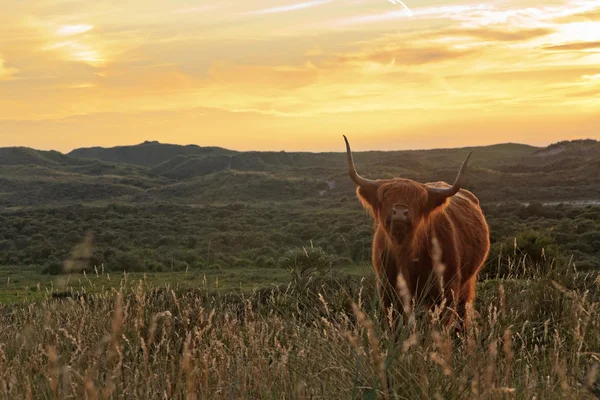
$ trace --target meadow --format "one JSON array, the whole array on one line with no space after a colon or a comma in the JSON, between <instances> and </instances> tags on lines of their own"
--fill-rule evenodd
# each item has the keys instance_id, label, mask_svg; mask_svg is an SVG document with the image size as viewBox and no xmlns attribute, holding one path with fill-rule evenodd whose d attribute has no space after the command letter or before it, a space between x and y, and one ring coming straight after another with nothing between
<instances>
[{"instance_id":1,"label":"meadow","mask_svg":"<svg viewBox=\"0 0 600 400\"><path fill-rule=\"evenodd\" d=\"M458 337L439 322L439 312L427 312L415 304L415 316L395 332L387 326L392 314L382 312L375 301L374 277L331 277L327 262L317 250L297 251L295 268L311 272L280 287L253 291L249 294L213 291L209 280L201 280L193 289L179 283L154 285L143 277L94 275L85 277L79 289L62 296L46 296L42 301L0 306L0 391L2 398L161 398L212 399L216 398L431 399L515 398L522 399L594 399L600 394L598 374L600 342L599 330L600 277L592 272L580 273L568 264L556 264L547 269L531 267L527 276L513 275L479 283L475 321L468 332Z\"/></svg>"},{"instance_id":2,"label":"meadow","mask_svg":"<svg viewBox=\"0 0 600 400\"><path fill-rule=\"evenodd\" d=\"M600 207L597 203L600 185L593 142L561 143L546 149L510 144L478 149L466 186L479 196L491 230L492 249L479 283L472 327L458 336L439 322L439 310L430 312L415 304L413 317L395 332L388 325L393 316L378 307L370 255L372 222L355 199L354 188L345 175L343 156L334 154L239 153L219 149L170 146L150 143L123 149L81 149L69 155L11 148L0 153L0 399L135 398L446 399L591 399L600 397ZM423 181L453 178L461 149L357 154L357 162L370 177L405 176Z\"/></svg>"}]
</instances>

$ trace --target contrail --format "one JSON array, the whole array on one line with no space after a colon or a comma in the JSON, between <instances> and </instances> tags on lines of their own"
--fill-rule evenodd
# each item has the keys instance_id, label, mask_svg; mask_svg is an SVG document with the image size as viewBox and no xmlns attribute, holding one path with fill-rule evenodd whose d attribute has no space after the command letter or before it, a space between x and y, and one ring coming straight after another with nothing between
<instances>
[{"instance_id":1,"label":"contrail","mask_svg":"<svg viewBox=\"0 0 600 400\"><path fill-rule=\"evenodd\" d=\"M406 5L403 1L399 0L387 0L391 3L394 4L398 4L402 6L406 10L410 17L414 16L413 15L412 11Z\"/></svg>"}]
</instances>

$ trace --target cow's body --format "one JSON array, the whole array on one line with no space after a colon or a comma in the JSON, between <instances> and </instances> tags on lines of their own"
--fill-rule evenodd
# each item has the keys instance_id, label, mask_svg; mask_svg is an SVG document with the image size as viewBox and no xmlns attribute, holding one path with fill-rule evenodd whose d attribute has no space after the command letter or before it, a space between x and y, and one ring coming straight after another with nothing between
<instances>
[{"instance_id":1,"label":"cow's body","mask_svg":"<svg viewBox=\"0 0 600 400\"><path fill-rule=\"evenodd\" d=\"M384 227L376 221L373 243L372 261L380 283L380 294L383 307L387 308L403 297L398 291L400 286L397 280L400 273L404 279L410 296L416 296L416 302L422 300L430 304L438 304L441 299L445 298L449 307L456 298L456 311L464 321L466 304L471 304L474 299L477 274L486 260L490 245L488 228L476 197L471 193L463 189L459 193L448 199L446 203L420 223L412 235L399 242L390 239ZM438 277L434 272L434 264L432 242L433 237L438 240L441 253L441 262L445 267L442 274L445 291L442 298L437 281Z\"/></svg>"},{"instance_id":2,"label":"cow's body","mask_svg":"<svg viewBox=\"0 0 600 400\"><path fill-rule=\"evenodd\" d=\"M347 144L350 175L357 184L357 195L364 206L369 210L375 221L372 260L378 277L380 298L383 307L388 308L392 306L406 310L408 301L430 305L439 304L445 297L447 306L455 310L462 321L466 322L466 307L473 302L478 273L487 258L490 249L489 230L477 198L470 192L459 187L469 156L465 162L454 185L441 182L422 184L408 179L366 180L356 173L349 145ZM435 261L434 239L438 242L443 271L438 270L440 263ZM447 318L449 323L454 318Z\"/></svg>"}]
</instances>

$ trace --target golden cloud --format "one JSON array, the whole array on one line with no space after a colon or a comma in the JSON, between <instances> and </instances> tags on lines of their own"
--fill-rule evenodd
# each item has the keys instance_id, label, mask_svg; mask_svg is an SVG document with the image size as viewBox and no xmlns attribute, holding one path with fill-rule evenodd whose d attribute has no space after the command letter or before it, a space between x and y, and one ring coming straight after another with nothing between
<instances>
[{"instance_id":1,"label":"golden cloud","mask_svg":"<svg viewBox=\"0 0 600 400\"><path fill-rule=\"evenodd\" d=\"M79 24L77 25L64 25L59 28L56 33L60 36L72 36L77 35L88 32L93 29L93 25L85 24Z\"/></svg>"},{"instance_id":2,"label":"golden cloud","mask_svg":"<svg viewBox=\"0 0 600 400\"><path fill-rule=\"evenodd\" d=\"M600 7L594 9L588 10L583 12L565 16L556 20L558 22L581 22L596 21L600 21Z\"/></svg>"},{"instance_id":3,"label":"golden cloud","mask_svg":"<svg viewBox=\"0 0 600 400\"><path fill-rule=\"evenodd\" d=\"M505 43L528 42L555 33L555 29L547 28L521 29L503 29L487 27L479 27L475 28L430 30L416 34L406 33L384 36L374 40L363 43L363 50L338 55L328 64L359 66L370 63L407 66L428 65L462 59L466 57L486 52L489 42Z\"/></svg>"},{"instance_id":4,"label":"golden cloud","mask_svg":"<svg viewBox=\"0 0 600 400\"><path fill-rule=\"evenodd\" d=\"M484 27L473 29L454 30L439 33L438 36L467 36L479 39L501 42L521 42L545 36L555 32L554 29L544 28L512 30L502 29L495 29Z\"/></svg>"},{"instance_id":5,"label":"golden cloud","mask_svg":"<svg viewBox=\"0 0 600 400\"><path fill-rule=\"evenodd\" d=\"M10 68L5 66L5 62L1 57L0 59L0 81L12 79L16 74L18 70L14 68Z\"/></svg>"},{"instance_id":6,"label":"golden cloud","mask_svg":"<svg viewBox=\"0 0 600 400\"><path fill-rule=\"evenodd\" d=\"M366 63L392 64L411 65L419 65L433 63L438 63L459 58L476 53L476 49L458 49L447 46L439 45L425 45L421 46L413 45L406 45L372 50L367 50L362 53L339 55L334 59L334 64L341 64L360 65Z\"/></svg>"},{"instance_id":7,"label":"golden cloud","mask_svg":"<svg viewBox=\"0 0 600 400\"><path fill-rule=\"evenodd\" d=\"M600 49L600 41L593 42L580 42L570 43L559 45L546 46L542 47L543 50L552 51L572 51L587 50Z\"/></svg>"},{"instance_id":8,"label":"golden cloud","mask_svg":"<svg viewBox=\"0 0 600 400\"><path fill-rule=\"evenodd\" d=\"M247 87L249 86L263 88L266 90L275 89L280 89L288 90L309 85L317 80L319 73L318 69L310 62L306 62L305 64L297 66L238 65L225 63L214 63L209 70L208 76L208 80L211 84L222 85L229 87L236 85L240 87Z\"/></svg>"},{"instance_id":9,"label":"golden cloud","mask_svg":"<svg viewBox=\"0 0 600 400\"><path fill-rule=\"evenodd\" d=\"M581 98L598 98L600 95L600 86L597 87L588 89L586 89L578 90L566 93L564 96L568 97Z\"/></svg>"}]
</instances>

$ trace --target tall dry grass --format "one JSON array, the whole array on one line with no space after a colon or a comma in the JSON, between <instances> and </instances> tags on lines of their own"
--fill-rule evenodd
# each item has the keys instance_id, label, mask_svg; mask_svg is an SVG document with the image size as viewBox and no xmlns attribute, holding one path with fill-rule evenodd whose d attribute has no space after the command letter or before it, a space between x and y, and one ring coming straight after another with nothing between
<instances>
[{"instance_id":1,"label":"tall dry grass","mask_svg":"<svg viewBox=\"0 0 600 400\"><path fill-rule=\"evenodd\" d=\"M258 291L250 296L212 294L204 281L196 291L184 291L169 287L154 288L142 280L133 285L124 278L120 289L88 297L47 298L43 303L0 306L0 398L13 399L360 399L589 399L599 395L598 370L600 359L599 276L578 274L570 265L525 279L515 276L508 280L492 280L480 283L474 319L468 332L458 337L440 322L440 312L415 307L412 322L392 331L389 326L394 316L378 308L372 278L359 280L315 280L308 286ZM89 278L89 285L100 285L104 275Z\"/></svg>"}]
</instances>

